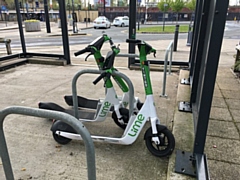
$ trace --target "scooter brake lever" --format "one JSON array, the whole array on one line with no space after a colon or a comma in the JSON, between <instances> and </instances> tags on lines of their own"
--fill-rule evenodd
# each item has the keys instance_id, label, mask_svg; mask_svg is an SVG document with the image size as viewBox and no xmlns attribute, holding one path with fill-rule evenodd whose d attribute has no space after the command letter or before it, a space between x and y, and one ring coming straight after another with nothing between
<instances>
[{"instance_id":1,"label":"scooter brake lever","mask_svg":"<svg viewBox=\"0 0 240 180\"><path fill-rule=\"evenodd\" d=\"M87 58L94 53L90 53L86 56L85 61L87 61Z\"/></svg>"},{"instance_id":2,"label":"scooter brake lever","mask_svg":"<svg viewBox=\"0 0 240 180\"><path fill-rule=\"evenodd\" d=\"M153 56L156 58L156 52L154 52Z\"/></svg>"}]
</instances>

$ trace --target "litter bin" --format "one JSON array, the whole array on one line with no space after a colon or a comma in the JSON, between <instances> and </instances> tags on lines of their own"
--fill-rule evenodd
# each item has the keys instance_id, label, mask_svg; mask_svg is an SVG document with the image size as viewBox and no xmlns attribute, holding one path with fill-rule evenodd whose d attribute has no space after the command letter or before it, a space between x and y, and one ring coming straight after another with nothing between
<instances>
[{"instance_id":1,"label":"litter bin","mask_svg":"<svg viewBox=\"0 0 240 180\"><path fill-rule=\"evenodd\" d=\"M141 24L144 24L144 19L142 17L141 22Z\"/></svg>"}]
</instances>

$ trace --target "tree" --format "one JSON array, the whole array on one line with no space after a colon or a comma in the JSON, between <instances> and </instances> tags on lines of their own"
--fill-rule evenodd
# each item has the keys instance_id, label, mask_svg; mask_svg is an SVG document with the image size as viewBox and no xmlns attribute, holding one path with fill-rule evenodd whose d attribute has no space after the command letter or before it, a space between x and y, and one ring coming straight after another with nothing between
<instances>
[{"instance_id":1,"label":"tree","mask_svg":"<svg viewBox=\"0 0 240 180\"><path fill-rule=\"evenodd\" d=\"M196 0L188 0L186 4L186 7L193 12L195 11L196 7Z\"/></svg>"},{"instance_id":2,"label":"tree","mask_svg":"<svg viewBox=\"0 0 240 180\"><path fill-rule=\"evenodd\" d=\"M6 8L7 6L8 10L13 9L15 9L15 5L14 0L5 0ZM3 4L4 4L4 3L3 2Z\"/></svg>"},{"instance_id":3,"label":"tree","mask_svg":"<svg viewBox=\"0 0 240 180\"><path fill-rule=\"evenodd\" d=\"M169 10L170 6L171 0L161 0L157 5L158 8L163 12L167 12Z\"/></svg>"},{"instance_id":4,"label":"tree","mask_svg":"<svg viewBox=\"0 0 240 180\"><path fill-rule=\"evenodd\" d=\"M193 15L194 10L195 12L196 6L196 0L188 0L186 4L186 7L193 12L192 13ZM191 16L190 25L192 22L192 14Z\"/></svg>"},{"instance_id":5,"label":"tree","mask_svg":"<svg viewBox=\"0 0 240 180\"><path fill-rule=\"evenodd\" d=\"M182 10L185 5L185 4L184 0L173 0L175 1L171 1L170 6L173 12L177 13L176 21L178 22L178 13Z\"/></svg>"}]
</instances>

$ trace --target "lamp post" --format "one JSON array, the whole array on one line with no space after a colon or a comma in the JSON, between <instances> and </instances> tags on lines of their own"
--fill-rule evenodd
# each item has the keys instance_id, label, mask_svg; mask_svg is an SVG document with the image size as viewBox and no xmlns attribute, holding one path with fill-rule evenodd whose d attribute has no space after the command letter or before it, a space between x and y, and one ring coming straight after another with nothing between
<instances>
[{"instance_id":1,"label":"lamp post","mask_svg":"<svg viewBox=\"0 0 240 180\"><path fill-rule=\"evenodd\" d=\"M138 29L139 31L140 27L139 28L140 25L140 9L139 8L142 8L140 6L141 0L138 0Z\"/></svg>"},{"instance_id":2,"label":"lamp post","mask_svg":"<svg viewBox=\"0 0 240 180\"><path fill-rule=\"evenodd\" d=\"M69 13L68 18L70 18L70 4L69 0L68 0L67 7L68 7Z\"/></svg>"},{"instance_id":3,"label":"lamp post","mask_svg":"<svg viewBox=\"0 0 240 180\"><path fill-rule=\"evenodd\" d=\"M169 5L165 3L164 6L163 19L163 30L164 32L165 22L165 15L166 7Z\"/></svg>"},{"instance_id":4,"label":"lamp post","mask_svg":"<svg viewBox=\"0 0 240 180\"><path fill-rule=\"evenodd\" d=\"M72 14L73 28L73 33L77 33L77 29L76 22L77 24L76 19L76 15L74 11L75 7L74 6L74 0L72 0Z\"/></svg>"},{"instance_id":5,"label":"lamp post","mask_svg":"<svg viewBox=\"0 0 240 180\"><path fill-rule=\"evenodd\" d=\"M80 14L81 6L82 5L78 4L78 20L80 23Z\"/></svg>"},{"instance_id":6,"label":"lamp post","mask_svg":"<svg viewBox=\"0 0 240 180\"><path fill-rule=\"evenodd\" d=\"M146 0L145 1L146 7L145 20L145 25L147 23L147 19L148 17L147 12L148 6L149 0L148 1Z\"/></svg>"},{"instance_id":7,"label":"lamp post","mask_svg":"<svg viewBox=\"0 0 240 180\"><path fill-rule=\"evenodd\" d=\"M105 3L106 5L106 0L103 0L103 16L106 16L106 8Z\"/></svg>"}]
</instances>

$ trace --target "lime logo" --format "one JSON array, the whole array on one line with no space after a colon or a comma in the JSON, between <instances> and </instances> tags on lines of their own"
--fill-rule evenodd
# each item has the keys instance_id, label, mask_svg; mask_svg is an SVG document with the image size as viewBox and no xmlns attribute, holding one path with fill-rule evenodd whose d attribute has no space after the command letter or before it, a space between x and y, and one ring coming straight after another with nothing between
<instances>
[{"instance_id":1,"label":"lime logo","mask_svg":"<svg viewBox=\"0 0 240 180\"><path fill-rule=\"evenodd\" d=\"M124 107L127 107L128 106L128 102L123 102Z\"/></svg>"},{"instance_id":2,"label":"lime logo","mask_svg":"<svg viewBox=\"0 0 240 180\"><path fill-rule=\"evenodd\" d=\"M134 125L132 127L131 132L128 133L128 135L133 137L136 136L137 133L142 124L142 123L145 118L142 114L140 114L137 116L137 120L134 121Z\"/></svg>"},{"instance_id":3,"label":"lime logo","mask_svg":"<svg viewBox=\"0 0 240 180\"><path fill-rule=\"evenodd\" d=\"M104 104L104 105L101 112L99 116L101 117L105 117L106 116L109 109L111 105L112 104L106 101Z\"/></svg>"}]
</instances>

